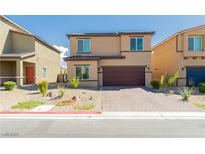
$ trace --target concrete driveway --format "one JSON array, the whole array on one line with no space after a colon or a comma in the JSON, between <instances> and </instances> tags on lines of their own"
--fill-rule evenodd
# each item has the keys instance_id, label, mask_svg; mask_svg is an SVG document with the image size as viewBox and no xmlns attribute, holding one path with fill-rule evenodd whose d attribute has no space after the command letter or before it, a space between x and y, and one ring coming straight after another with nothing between
<instances>
[{"instance_id":1,"label":"concrete driveway","mask_svg":"<svg viewBox=\"0 0 205 154\"><path fill-rule=\"evenodd\" d=\"M193 105L191 103L187 103L182 101L179 95L171 95L169 96L164 93L160 92L155 92L148 88L142 87L133 88L129 87L130 88L122 87L107 87L103 89L102 94L102 111L117 112L123 112L134 111L147 112L145 111L152 112L162 111L165 112L170 112L197 111L204 111L201 109L197 108Z\"/></svg>"}]
</instances>

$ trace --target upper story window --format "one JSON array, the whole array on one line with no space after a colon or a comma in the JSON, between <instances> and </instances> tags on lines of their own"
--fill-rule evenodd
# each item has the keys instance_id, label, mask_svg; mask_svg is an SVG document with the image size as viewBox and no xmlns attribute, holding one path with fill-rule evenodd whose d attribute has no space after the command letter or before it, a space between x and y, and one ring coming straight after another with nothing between
<instances>
[{"instance_id":1,"label":"upper story window","mask_svg":"<svg viewBox=\"0 0 205 154\"><path fill-rule=\"evenodd\" d=\"M91 52L90 43L90 39L78 39L77 42L77 51L81 53L87 53Z\"/></svg>"},{"instance_id":2,"label":"upper story window","mask_svg":"<svg viewBox=\"0 0 205 154\"><path fill-rule=\"evenodd\" d=\"M188 50L191 52L198 52L202 51L202 37L200 36L190 36L188 39Z\"/></svg>"},{"instance_id":3,"label":"upper story window","mask_svg":"<svg viewBox=\"0 0 205 154\"><path fill-rule=\"evenodd\" d=\"M144 49L143 50L144 38L142 37L131 37L130 40L130 50L133 51L143 51Z\"/></svg>"}]
</instances>

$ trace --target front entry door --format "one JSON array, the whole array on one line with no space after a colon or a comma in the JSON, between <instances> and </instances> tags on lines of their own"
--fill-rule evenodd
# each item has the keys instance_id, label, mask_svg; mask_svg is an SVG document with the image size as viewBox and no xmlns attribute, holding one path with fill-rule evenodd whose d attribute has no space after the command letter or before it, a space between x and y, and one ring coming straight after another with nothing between
<instances>
[{"instance_id":1,"label":"front entry door","mask_svg":"<svg viewBox=\"0 0 205 154\"><path fill-rule=\"evenodd\" d=\"M34 82L34 75L35 77L34 71L34 67L29 67L31 66L27 67L26 68L26 84L33 84Z\"/></svg>"}]
</instances>

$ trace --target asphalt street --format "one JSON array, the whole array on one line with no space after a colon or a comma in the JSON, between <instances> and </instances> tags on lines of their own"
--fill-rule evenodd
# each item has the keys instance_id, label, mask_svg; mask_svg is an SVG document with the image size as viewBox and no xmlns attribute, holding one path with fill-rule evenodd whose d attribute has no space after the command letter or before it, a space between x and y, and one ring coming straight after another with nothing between
<instances>
[{"instance_id":1,"label":"asphalt street","mask_svg":"<svg viewBox=\"0 0 205 154\"><path fill-rule=\"evenodd\" d=\"M178 137L183 138L194 137L205 137L205 120L201 119L201 120L192 119L194 120L182 120L160 119L98 119L0 119L0 137L3 138L66 138L106 138L104 137L123 138L127 137L130 138L174 138Z\"/></svg>"}]
</instances>

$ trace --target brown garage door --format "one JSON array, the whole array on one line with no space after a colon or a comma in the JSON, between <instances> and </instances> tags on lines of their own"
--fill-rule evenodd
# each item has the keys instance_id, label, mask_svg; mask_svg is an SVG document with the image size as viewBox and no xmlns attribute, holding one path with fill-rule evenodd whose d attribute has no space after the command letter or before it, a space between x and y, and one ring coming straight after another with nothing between
<instances>
[{"instance_id":1,"label":"brown garage door","mask_svg":"<svg viewBox=\"0 0 205 154\"><path fill-rule=\"evenodd\" d=\"M103 70L103 86L141 86L145 85L145 67L104 67Z\"/></svg>"}]
</instances>

